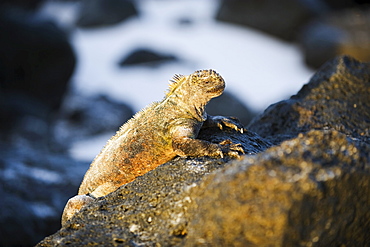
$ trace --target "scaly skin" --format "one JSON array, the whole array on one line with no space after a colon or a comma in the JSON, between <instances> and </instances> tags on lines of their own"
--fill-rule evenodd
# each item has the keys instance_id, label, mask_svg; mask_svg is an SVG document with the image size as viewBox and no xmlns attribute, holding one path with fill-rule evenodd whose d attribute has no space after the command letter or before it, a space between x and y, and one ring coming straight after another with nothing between
<instances>
[{"instance_id":1,"label":"scaly skin","mask_svg":"<svg viewBox=\"0 0 370 247\"><path fill-rule=\"evenodd\" d=\"M206 114L205 109L206 104L213 98L222 94L225 87L224 79L213 70L199 70L188 76L176 75L173 79L169 91L163 100L152 104L137 114L120 128L116 135L112 137L90 166L84 177L79 189L78 196L71 198L65 208L62 219L62 225L77 211L85 204L92 200L84 197L84 195L91 197L102 197L114 191L124 184L131 182L137 177L142 175L177 156L190 156L197 157L201 156L220 157L224 156L239 157L239 153L244 153L241 146L227 141L218 144L196 139L199 132L202 127L216 126L220 128L232 128L243 133L243 128L239 122L232 118L218 117L212 117Z\"/></svg>"}]
</instances>

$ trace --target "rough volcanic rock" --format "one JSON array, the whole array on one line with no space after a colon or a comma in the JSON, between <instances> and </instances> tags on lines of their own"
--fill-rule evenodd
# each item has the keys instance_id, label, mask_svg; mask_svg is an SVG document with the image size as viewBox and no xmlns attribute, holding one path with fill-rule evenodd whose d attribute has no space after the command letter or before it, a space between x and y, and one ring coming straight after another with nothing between
<instances>
[{"instance_id":1,"label":"rough volcanic rock","mask_svg":"<svg viewBox=\"0 0 370 247\"><path fill-rule=\"evenodd\" d=\"M37 246L76 246L99 245L124 246L313 246L366 246L370 244L370 145L368 141L369 119L369 68L368 64L360 63L348 57L341 57L324 66L300 92L289 100L272 106L251 125L274 143L272 147L269 142L250 131L243 134L231 130L225 131L210 128L201 132L200 137L216 143L227 138L241 143L247 154L240 160L201 158L177 158L156 168L110 194L95 201L81 210L59 231L40 242Z\"/></svg>"},{"instance_id":2,"label":"rough volcanic rock","mask_svg":"<svg viewBox=\"0 0 370 247\"><path fill-rule=\"evenodd\" d=\"M179 245L187 234L187 224L189 220L188 205L193 200L187 196L188 192L191 187L197 186L203 176L224 166L227 159L215 159L203 157L205 158L177 158L138 178L134 181L121 187L116 191L87 206L73 217L60 231L40 242L38 246L52 246L56 244L74 246L84 246L92 244L133 246L142 244L148 246L160 243L165 246ZM255 134L248 132L243 134L231 130L228 135L221 131L214 129L211 136L204 132L203 138L213 142L228 136L232 140L241 142L247 153L259 153L271 145Z\"/></svg>"},{"instance_id":3,"label":"rough volcanic rock","mask_svg":"<svg viewBox=\"0 0 370 247\"><path fill-rule=\"evenodd\" d=\"M134 1L126 0L83 0L81 4L76 25L80 27L87 28L99 27L104 26L115 24L125 20L130 17L138 15L137 10L134 4Z\"/></svg>"},{"instance_id":4,"label":"rough volcanic rock","mask_svg":"<svg viewBox=\"0 0 370 247\"><path fill-rule=\"evenodd\" d=\"M359 142L353 141L337 131L317 131L301 134L297 138L283 142L279 145L253 157L247 157L240 161L236 161L220 170L206 177L200 185L194 187L189 197L196 201L189 213L191 220L187 228L186 246L365 246L370 243L370 215L369 211L370 199L370 146Z\"/></svg>"},{"instance_id":5,"label":"rough volcanic rock","mask_svg":"<svg viewBox=\"0 0 370 247\"><path fill-rule=\"evenodd\" d=\"M197 184L203 175L223 166L225 162L203 159L185 159L177 158L138 178L133 182L123 186L119 189L94 203L89 205L76 215L68 224L55 234L42 241L38 246L53 246L57 243L63 246L111 245L132 246L140 245L147 246L154 246L156 242L164 246L171 246L179 244L186 235L187 215L187 208L191 199L183 196L184 192Z\"/></svg>"},{"instance_id":6,"label":"rough volcanic rock","mask_svg":"<svg viewBox=\"0 0 370 247\"><path fill-rule=\"evenodd\" d=\"M140 65L149 66L157 66L167 62L171 62L179 60L174 56L174 55L161 53L145 48L140 48L135 50L122 59L119 63L119 66L123 67L126 66Z\"/></svg>"},{"instance_id":7,"label":"rough volcanic rock","mask_svg":"<svg viewBox=\"0 0 370 247\"><path fill-rule=\"evenodd\" d=\"M355 8L334 12L312 22L302 29L299 40L302 49L305 57L305 62L310 66L316 68L320 67L328 60L340 55L349 55L363 62L370 62L370 8Z\"/></svg>"},{"instance_id":8,"label":"rough volcanic rock","mask_svg":"<svg viewBox=\"0 0 370 247\"><path fill-rule=\"evenodd\" d=\"M306 132L312 129L327 129L331 128L343 133L370 143L370 63L361 63L350 57L346 56L341 56L325 64L297 94L288 99L274 104L268 107L264 112L253 120L247 128L252 131L256 132L263 137L267 137L276 141L287 139L297 135L302 132Z\"/></svg>"}]
</instances>

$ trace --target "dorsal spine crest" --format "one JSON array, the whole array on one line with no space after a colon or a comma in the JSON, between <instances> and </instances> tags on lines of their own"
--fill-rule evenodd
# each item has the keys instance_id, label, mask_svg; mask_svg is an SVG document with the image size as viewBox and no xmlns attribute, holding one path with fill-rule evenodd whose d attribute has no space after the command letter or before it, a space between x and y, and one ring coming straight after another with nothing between
<instances>
[{"instance_id":1,"label":"dorsal spine crest","mask_svg":"<svg viewBox=\"0 0 370 247\"><path fill-rule=\"evenodd\" d=\"M180 74L175 74L171 80L170 79L169 89L166 95L168 96L173 93L176 88L183 82L184 79L185 81L185 76Z\"/></svg>"}]
</instances>

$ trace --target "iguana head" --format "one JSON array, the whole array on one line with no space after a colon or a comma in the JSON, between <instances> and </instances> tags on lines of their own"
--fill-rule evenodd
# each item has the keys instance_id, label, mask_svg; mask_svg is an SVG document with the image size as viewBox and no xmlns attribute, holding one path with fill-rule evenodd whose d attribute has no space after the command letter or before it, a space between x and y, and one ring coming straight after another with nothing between
<instances>
[{"instance_id":1,"label":"iguana head","mask_svg":"<svg viewBox=\"0 0 370 247\"><path fill-rule=\"evenodd\" d=\"M189 80L191 80L191 84L195 91L199 91L213 98L218 96L222 94L224 90L225 86L225 83L223 79L218 73L213 70L198 70L189 76Z\"/></svg>"},{"instance_id":2,"label":"iguana head","mask_svg":"<svg viewBox=\"0 0 370 247\"><path fill-rule=\"evenodd\" d=\"M169 93L168 91L167 96L174 94L188 97L190 99L199 100L208 102L212 98L219 96L223 93L225 87L225 83L222 77L215 71L210 69L211 70L199 70L187 76L179 75L175 75L171 81Z\"/></svg>"},{"instance_id":3,"label":"iguana head","mask_svg":"<svg viewBox=\"0 0 370 247\"><path fill-rule=\"evenodd\" d=\"M223 93L225 87L225 83L222 77L218 73L213 70L199 70L187 76L179 75L175 75L171 81L170 87L165 99L176 103L179 108L178 110L184 109L188 113L192 113L194 117L203 122L206 118L205 105L213 98L219 96Z\"/></svg>"}]
</instances>

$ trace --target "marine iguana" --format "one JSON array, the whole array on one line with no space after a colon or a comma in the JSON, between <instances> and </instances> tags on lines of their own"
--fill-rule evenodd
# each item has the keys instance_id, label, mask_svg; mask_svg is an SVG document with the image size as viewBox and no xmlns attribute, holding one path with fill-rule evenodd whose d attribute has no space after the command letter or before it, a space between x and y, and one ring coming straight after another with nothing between
<instances>
[{"instance_id":1,"label":"marine iguana","mask_svg":"<svg viewBox=\"0 0 370 247\"><path fill-rule=\"evenodd\" d=\"M218 116L209 116L205 111L206 104L213 98L223 94L225 83L222 77L213 70L199 70L187 76L175 75L172 80L168 92L162 101L153 103L139 112L122 126L96 157L88 169L80 186L77 196L71 198L67 203L62 216L62 225L86 204L98 197L104 196L114 191L124 184L131 182L137 177L142 175L177 156L191 156L195 157L206 156L221 158L225 155L233 157L237 157L244 152L240 144L234 144L229 139L217 144L202 140L196 138L201 128L212 127L216 126L221 129L227 127L243 133L243 126L234 118L229 118Z\"/></svg>"}]
</instances>

